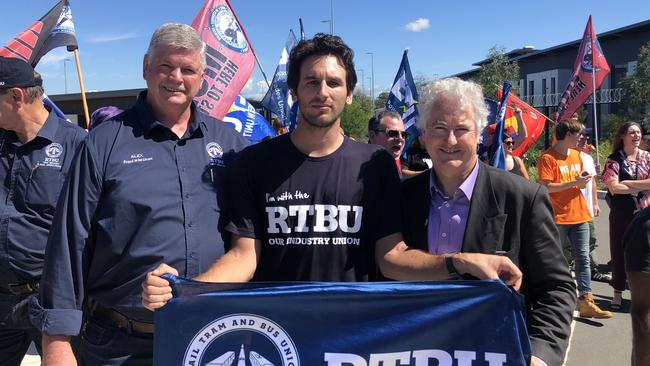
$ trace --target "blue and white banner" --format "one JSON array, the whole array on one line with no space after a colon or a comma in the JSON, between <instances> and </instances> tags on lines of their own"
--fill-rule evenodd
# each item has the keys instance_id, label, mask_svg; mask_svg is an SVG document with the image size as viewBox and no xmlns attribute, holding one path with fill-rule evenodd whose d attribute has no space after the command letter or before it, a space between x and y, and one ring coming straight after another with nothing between
<instances>
[{"instance_id":1,"label":"blue and white banner","mask_svg":"<svg viewBox=\"0 0 650 366\"><path fill-rule=\"evenodd\" d=\"M409 133L409 138L405 143L403 151L404 157L408 148L411 144L420 134L417 128L417 122L419 115L417 105L419 99L415 83L413 79L407 55L408 50L404 50L402 60L385 105L386 110L396 112L400 114L404 123L405 128Z\"/></svg>"},{"instance_id":2,"label":"blue and white banner","mask_svg":"<svg viewBox=\"0 0 650 366\"><path fill-rule=\"evenodd\" d=\"M511 87L511 83L505 80L503 87L503 93L497 114L496 125L496 131L493 136L491 146L490 165L507 171L505 152L502 145L502 141L504 126L504 124L508 98Z\"/></svg>"},{"instance_id":3,"label":"blue and white banner","mask_svg":"<svg viewBox=\"0 0 650 366\"><path fill-rule=\"evenodd\" d=\"M273 283L217 284L201 283L171 277L174 297L166 306L155 312L155 365L219 366L373 366L484 365L488 366L527 365L530 358L530 348L523 315L523 302L520 296L499 281L405 282L365 283Z\"/></svg>"},{"instance_id":4,"label":"blue and white banner","mask_svg":"<svg viewBox=\"0 0 650 366\"><path fill-rule=\"evenodd\" d=\"M287 83L287 64L289 59L289 55L292 49L297 43L294 33L290 30L288 38L282 51L281 56L269 89L261 102L262 106L268 109L278 116L282 122L283 126L290 126L290 110L293 103Z\"/></svg>"},{"instance_id":5,"label":"blue and white banner","mask_svg":"<svg viewBox=\"0 0 650 366\"><path fill-rule=\"evenodd\" d=\"M240 95L239 94L223 119L223 121L230 124L252 144L258 143L266 137L272 137L276 136L276 132L265 118L256 111L253 105Z\"/></svg>"}]
</instances>

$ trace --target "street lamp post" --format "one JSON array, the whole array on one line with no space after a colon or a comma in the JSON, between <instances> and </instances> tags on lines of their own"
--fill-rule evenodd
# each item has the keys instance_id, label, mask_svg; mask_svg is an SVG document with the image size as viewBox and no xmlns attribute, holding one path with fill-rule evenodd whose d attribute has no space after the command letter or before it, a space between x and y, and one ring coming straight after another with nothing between
<instances>
[{"instance_id":1,"label":"street lamp post","mask_svg":"<svg viewBox=\"0 0 650 366\"><path fill-rule=\"evenodd\" d=\"M67 71L66 62L68 62L71 60L66 58L63 60L64 74L64 91L66 95L68 91L67 88Z\"/></svg>"},{"instance_id":2,"label":"street lamp post","mask_svg":"<svg viewBox=\"0 0 650 366\"><path fill-rule=\"evenodd\" d=\"M329 23L329 29L330 35L333 35L334 33L334 27L333 8L333 0L330 0L330 19L326 20L321 20L321 23Z\"/></svg>"},{"instance_id":3,"label":"street lamp post","mask_svg":"<svg viewBox=\"0 0 650 366\"><path fill-rule=\"evenodd\" d=\"M333 35L334 33L334 26L333 9L333 0L330 0L330 34Z\"/></svg>"},{"instance_id":4,"label":"street lamp post","mask_svg":"<svg viewBox=\"0 0 650 366\"><path fill-rule=\"evenodd\" d=\"M358 70L361 74L361 79L362 93L365 94L365 86L364 79L365 81L364 74L364 69L358 69Z\"/></svg>"},{"instance_id":5,"label":"street lamp post","mask_svg":"<svg viewBox=\"0 0 650 366\"><path fill-rule=\"evenodd\" d=\"M367 52L365 53L371 56L371 97L374 103L375 98L374 95L374 52Z\"/></svg>"},{"instance_id":6,"label":"street lamp post","mask_svg":"<svg viewBox=\"0 0 650 366\"><path fill-rule=\"evenodd\" d=\"M321 20L321 23L329 23L330 25L330 35L333 35L333 32L331 24L332 24L332 20L330 19L326 20Z\"/></svg>"}]
</instances>

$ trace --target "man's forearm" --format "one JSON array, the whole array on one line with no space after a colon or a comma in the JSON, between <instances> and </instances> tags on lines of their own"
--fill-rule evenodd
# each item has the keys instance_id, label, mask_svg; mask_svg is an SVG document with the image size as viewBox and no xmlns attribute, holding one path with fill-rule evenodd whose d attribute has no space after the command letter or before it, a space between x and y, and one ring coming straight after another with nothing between
<instances>
[{"instance_id":1,"label":"man's forearm","mask_svg":"<svg viewBox=\"0 0 650 366\"><path fill-rule=\"evenodd\" d=\"M378 264L383 275L391 279L408 281L411 280L441 280L448 279L449 275L444 261L444 257L440 255L432 255L420 250L412 249L402 242L378 258Z\"/></svg>"},{"instance_id":2,"label":"man's forearm","mask_svg":"<svg viewBox=\"0 0 650 366\"><path fill-rule=\"evenodd\" d=\"M51 336L44 334L42 339L43 355L42 365L47 366L64 365L68 366L72 365L76 365L76 360L70 344L70 337L66 336Z\"/></svg>"},{"instance_id":3,"label":"man's forearm","mask_svg":"<svg viewBox=\"0 0 650 366\"><path fill-rule=\"evenodd\" d=\"M550 183L542 184L546 186L549 193L553 193L563 191L572 187L577 186L577 182L575 181L570 181L572 182L556 183Z\"/></svg>"},{"instance_id":4,"label":"man's forearm","mask_svg":"<svg viewBox=\"0 0 650 366\"><path fill-rule=\"evenodd\" d=\"M251 280L256 269L260 243L254 239L250 238L236 236L233 240L232 248L210 267L207 271L195 278L197 281L210 282L246 282Z\"/></svg>"}]
</instances>

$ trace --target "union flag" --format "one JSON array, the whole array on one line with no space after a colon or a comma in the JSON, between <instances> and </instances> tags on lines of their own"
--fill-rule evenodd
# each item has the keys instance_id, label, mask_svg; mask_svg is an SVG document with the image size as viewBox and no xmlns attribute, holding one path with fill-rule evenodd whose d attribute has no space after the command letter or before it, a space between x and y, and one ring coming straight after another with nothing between
<instances>
[{"instance_id":1,"label":"union flag","mask_svg":"<svg viewBox=\"0 0 650 366\"><path fill-rule=\"evenodd\" d=\"M577 57L574 63L573 71L565 91L561 96L557 111L554 117L556 123L565 118L570 118L580 106L582 106L595 89L599 88L608 74L610 73L610 68L603 53L592 24L592 19L590 15L587 23ZM592 80L592 73L594 77Z\"/></svg>"},{"instance_id":2,"label":"union flag","mask_svg":"<svg viewBox=\"0 0 650 366\"><path fill-rule=\"evenodd\" d=\"M78 48L76 37L70 6L68 0L61 0L41 18L26 29L0 49L0 56L7 57L19 58L29 63L34 67L45 54L56 47L66 46L68 51L72 51Z\"/></svg>"}]
</instances>

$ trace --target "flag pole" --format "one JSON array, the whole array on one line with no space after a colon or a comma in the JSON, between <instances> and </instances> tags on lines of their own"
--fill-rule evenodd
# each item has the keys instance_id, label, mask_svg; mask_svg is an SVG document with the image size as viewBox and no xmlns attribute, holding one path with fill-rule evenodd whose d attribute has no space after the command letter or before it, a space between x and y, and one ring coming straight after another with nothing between
<instances>
[{"instance_id":1,"label":"flag pole","mask_svg":"<svg viewBox=\"0 0 650 366\"><path fill-rule=\"evenodd\" d=\"M81 94L84 113L87 128L90 125L90 120L85 91L83 80L82 72L81 71L79 57L78 53L78 49L74 49L74 53L77 71L80 86L80 90Z\"/></svg>"},{"instance_id":2,"label":"flag pole","mask_svg":"<svg viewBox=\"0 0 650 366\"><path fill-rule=\"evenodd\" d=\"M596 166L600 166L599 157L599 152L598 129L597 114L596 101L596 88L595 73L596 65L594 57L595 53L595 48L596 44L594 38L596 36L592 30L591 44L592 54L592 92L593 104L594 126L594 136L596 152ZM590 25L593 30L593 27L590 23Z\"/></svg>"}]
</instances>

